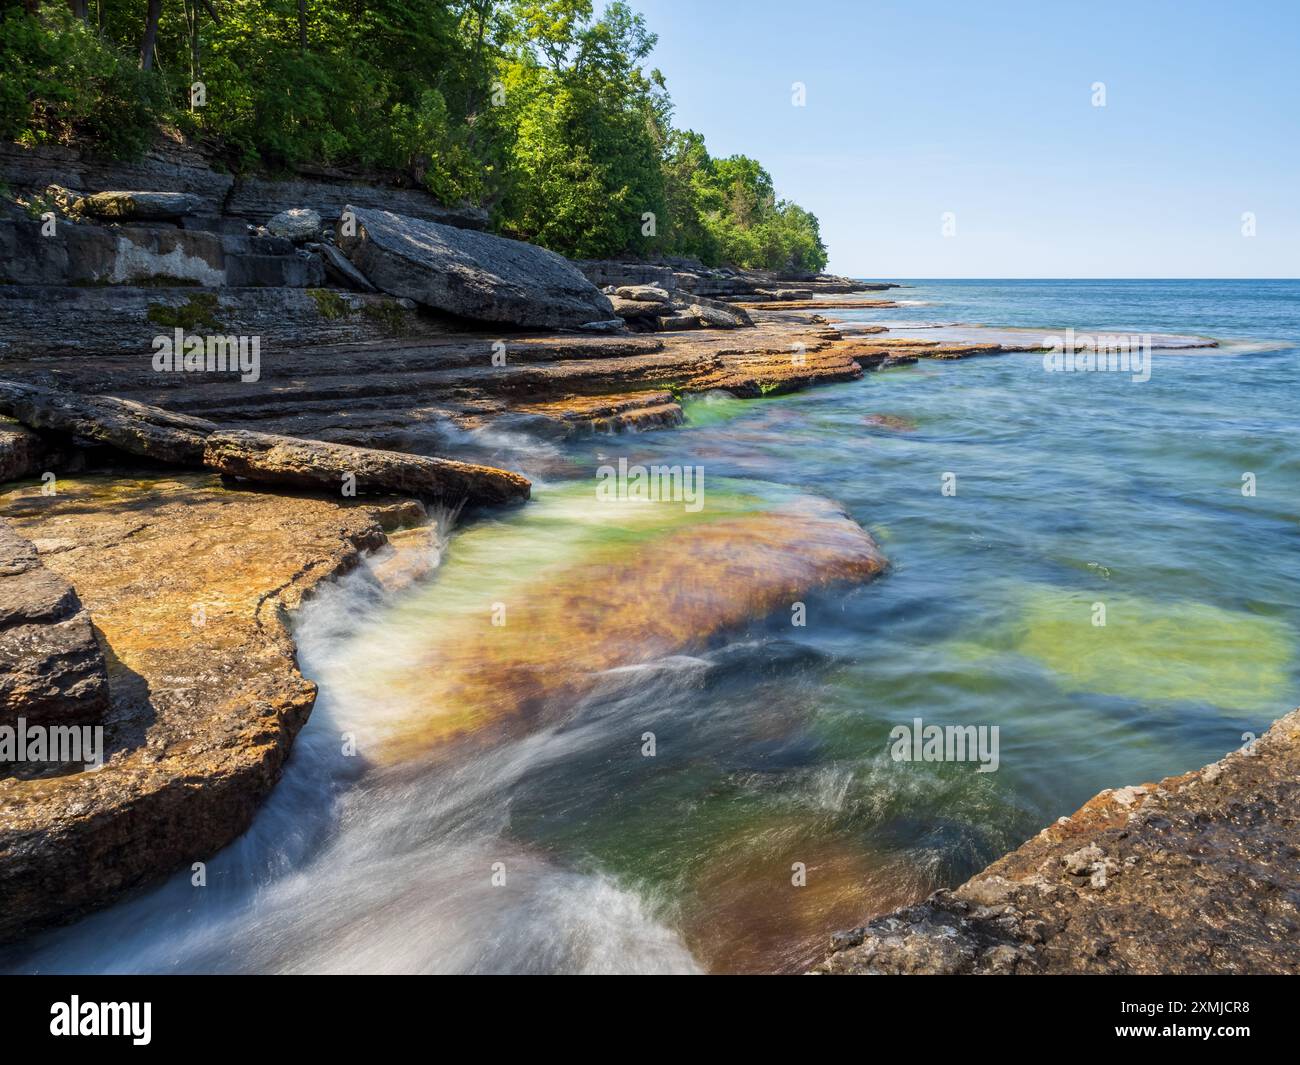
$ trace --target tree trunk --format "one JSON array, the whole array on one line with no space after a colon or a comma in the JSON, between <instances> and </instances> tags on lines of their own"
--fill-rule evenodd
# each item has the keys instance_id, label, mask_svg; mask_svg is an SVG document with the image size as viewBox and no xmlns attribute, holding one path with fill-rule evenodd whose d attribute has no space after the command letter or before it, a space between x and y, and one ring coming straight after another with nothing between
<instances>
[{"instance_id":1,"label":"tree trunk","mask_svg":"<svg viewBox=\"0 0 1300 1065\"><path fill-rule=\"evenodd\" d=\"M145 26L140 49L140 67L143 71L152 69L153 63L153 55L163 0L148 0Z\"/></svg>"},{"instance_id":2,"label":"tree trunk","mask_svg":"<svg viewBox=\"0 0 1300 1065\"><path fill-rule=\"evenodd\" d=\"M307 49L308 38L307 29L307 23L306 0L298 0L297 6L298 16L299 39L300 51L305 53Z\"/></svg>"},{"instance_id":3,"label":"tree trunk","mask_svg":"<svg viewBox=\"0 0 1300 1065\"><path fill-rule=\"evenodd\" d=\"M73 15L82 21L88 23L89 19L88 6L88 0L69 0L69 5Z\"/></svg>"}]
</instances>

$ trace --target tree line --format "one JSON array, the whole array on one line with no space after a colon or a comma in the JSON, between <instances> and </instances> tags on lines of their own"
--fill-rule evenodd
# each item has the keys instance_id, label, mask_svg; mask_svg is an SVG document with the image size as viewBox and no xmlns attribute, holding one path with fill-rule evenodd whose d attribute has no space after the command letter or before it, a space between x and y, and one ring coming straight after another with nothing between
<instances>
[{"instance_id":1,"label":"tree line","mask_svg":"<svg viewBox=\"0 0 1300 1065\"><path fill-rule=\"evenodd\" d=\"M712 157L701 134L673 126L673 105L662 75L645 64L657 40L641 15L617 0L598 10L592 0L69 0L0 0L0 137L22 143L69 143L122 160L143 154L163 126L209 143L237 171L287 172L306 166L358 169L420 183L445 203L486 206L496 230L582 259L624 255L696 258L706 263L815 273L827 263L816 216L777 196L770 174L747 156Z\"/></svg>"}]
</instances>

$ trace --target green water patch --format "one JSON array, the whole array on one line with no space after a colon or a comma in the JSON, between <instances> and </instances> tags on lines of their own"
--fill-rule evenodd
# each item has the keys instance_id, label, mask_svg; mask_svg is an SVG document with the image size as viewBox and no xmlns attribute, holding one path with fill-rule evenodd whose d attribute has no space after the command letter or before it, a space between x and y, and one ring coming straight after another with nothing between
<instances>
[{"instance_id":1,"label":"green water patch","mask_svg":"<svg viewBox=\"0 0 1300 1065\"><path fill-rule=\"evenodd\" d=\"M752 409L752 400L739 399L724 391L719 390L706 393L685 396L682 400L682 406L687 426L695 427L707 427L726 423L739 416L748 407Z\"/></svg>"},{"instance_id":2,"label":"green water patch","mask_svg":"<svg viewBox=\"0 0 1300 1065\"><path fill-rule=\"evenodd\" d=\"M478 523L457 533L437 577L437 611L442 617L455 612L458 605L466 609L480 609L487 586L496 596L518 585L534 582L544 572L573 567L606 551L633 547L688 526L764 509L769 505L756 496L714 479L705 484L702 510L692 512L681 502L600 501L596 495L595 479L538 488L531 504L504 519Z\"/></svg>"},{"instance_id":3,"label":"green water patch","mask_svg":"<svg viewBox=\"0 0 1300 1065\"><path fill-rule=\"evenodd\" d=\"M1118 697L1145 703L1212 705L1227 712L1245 714L1277 712L1290 704L1293 694L1294 633L1280 620L1185 599L1167 600L1102 592L1088 593L1047 585L1029 585L1018 591L1016 619L976 641L967 640L954 647L969 661L1004 649L1029 659L1050 670L1064 690Z\"/></svg>"}]
</instances>

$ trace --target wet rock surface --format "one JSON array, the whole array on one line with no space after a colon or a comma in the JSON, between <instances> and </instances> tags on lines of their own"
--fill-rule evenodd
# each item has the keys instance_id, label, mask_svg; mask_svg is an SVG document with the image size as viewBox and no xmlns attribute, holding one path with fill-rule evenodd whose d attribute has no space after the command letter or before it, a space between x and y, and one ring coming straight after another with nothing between
<instances>
[{"instance_id":1,"label":"wet rock surface","mask_svg":"<svg viewBox=\"0 0 1300 1065\"><path fill-rule=\"evenodd\" d=\"M812 971L821 974L1116 974L1295 973L1300 967L1300 786L1295 770L1300 751L1299 709L1279 719L1261 739L1200 770L1161 781L1101 793L1072 816L1063 818L959 887L938 892L920 904L874 918L863 927L835 935L829 957Z\"/></svg>"}]
</instances>

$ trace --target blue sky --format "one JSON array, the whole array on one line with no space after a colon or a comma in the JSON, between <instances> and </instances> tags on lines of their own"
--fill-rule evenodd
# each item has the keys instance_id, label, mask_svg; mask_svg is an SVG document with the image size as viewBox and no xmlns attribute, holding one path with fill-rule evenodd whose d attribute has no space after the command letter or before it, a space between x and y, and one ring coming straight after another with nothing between
<instances>
[{"instance_id":1,"label":"blue sky","mask_svg":"<svg viewBox=\"0 0 1300 1065\"><path fill-rule=\"evenodd\" d=\"M1300 1L1212 3L1153 0L950 3L927 0L894 3L802 0L628 0L661 38L651 61L663 71L677 107L677 124L702 132L715 156L741 152L757 157L772 173L779 191L817 213L835 272L867 277L1300 277ZM806 107L790 103L794 82L806 84ZM1106 107L1093 107L1093 83L1105 83ZM1256 236L1242 237L1244 212L1255 214ZM955 236L942 236L943 213L955 214Z\"/></svg>"}]
</instances>

